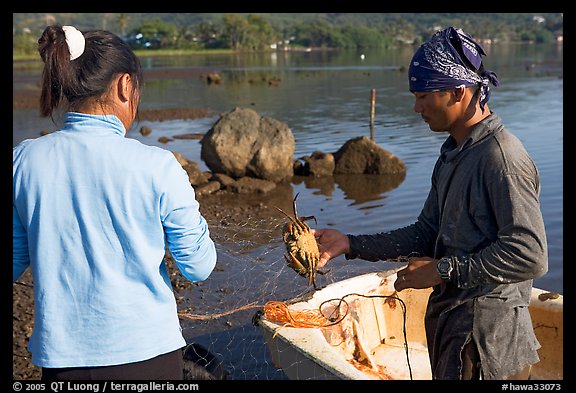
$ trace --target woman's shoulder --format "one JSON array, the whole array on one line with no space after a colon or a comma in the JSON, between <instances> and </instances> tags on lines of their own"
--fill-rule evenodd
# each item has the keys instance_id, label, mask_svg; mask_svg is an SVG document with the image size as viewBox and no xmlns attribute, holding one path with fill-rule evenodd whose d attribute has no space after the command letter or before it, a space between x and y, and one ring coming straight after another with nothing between
<instances>
[{"instance_id":1,"label":"woman's shoulder","mask_svg":"<svg viewBox=\"0 0 576 393\"><path fill-rule=\"evenodd\" d=\"M124 138L122 150L124 157L135 165L141 168L147 168L153 172L160 172L160 173L173 170L181 166L173 152L167 149L158 146L148 145L138 140L130 138Z\"/></svg>"},{"instance_id":2,"label":"woman's shoulder","mask_svg":"<svg viewBox=\"0 0 576 393\"><path fill-rule=\"evenodd\" d=\"M125 137L123 141L124 145L131 150L137 153L142 154L144 158L148 157L161 158L166 158L172 156L172 152L164 148L158 146L150 145L146 144L139 140L129 137Z\"/></svg>"},{"instance_id":3,"label":"woman's shoulder","mask_svg":"<svg viewBox=\"0 0 576 393\"><path fill-rule=\"evenodd\" d=\"M45 136L38 138L32 138L23 140L13 147L13 162L14 164L30 150L31 146L33 146L39 139L44 137Z\"/></svg>"}]
</instances>

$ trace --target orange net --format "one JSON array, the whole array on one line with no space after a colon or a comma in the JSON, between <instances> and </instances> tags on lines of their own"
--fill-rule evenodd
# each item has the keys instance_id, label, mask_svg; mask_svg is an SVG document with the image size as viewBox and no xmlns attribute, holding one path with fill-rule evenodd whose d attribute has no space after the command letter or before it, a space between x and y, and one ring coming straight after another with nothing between
<instances>
[{"instance_id":1,"label":"orange net","mask_svg":"<svg viewBox=\"0 0 576 393\"><path fill-rule=\"evenodd\" d=\"M348 309L348 304L341 299L336 302L338 302L338 306L332 309L328 316L322 312L322 306L329 302L324 302L318 309L296 310L290 309L286 303L279 301L269 301L264 306L264 317L271 322L283 325L274 332L273 339L282 327L305 328L320 328L334 325L342 321L346 316ZM346 307L344 313L341 313L340 307L343 303Z\"/></svg>"},{"instance_id":2,"label":"orange net","mask_svg":"<svg viewBox=\"0 0 576 393\"><path fill-rule=\"evenodd\" d=\"M299 311L294 310L290 310L286 303L278 301L269 301L264 306L264 314L267 320L276 323L282 323L286 326L298 328L315 328L324 327L332 324L333 323L322 314L319 309L311 309Z\"/></svg>"}]
</instances>

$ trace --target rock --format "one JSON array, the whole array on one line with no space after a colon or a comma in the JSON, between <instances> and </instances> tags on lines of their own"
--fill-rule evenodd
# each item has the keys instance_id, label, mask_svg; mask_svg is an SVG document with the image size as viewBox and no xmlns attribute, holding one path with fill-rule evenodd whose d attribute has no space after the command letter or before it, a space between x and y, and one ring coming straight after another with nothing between
<instances>
[{"instance_id":1,"label":"rock","mask_svg":"<svg viewBox=\"0 0 576 393\"><path fill-rule=\"evenodd\" d=\"M181 153L174 151L172 152L179 163L188 174L189 180L192 186L197 186L204 185L209 182L209 181L212 176L212 174L208 172L204 172L199 168L197 163L189 160L184 157Z\"/></svg>"},{"instance_id":2,"label":"rock","mask_svg":"<svg viewBox=\"0 0 576 393\"><path fill-rule=\"evenodd\" d=\"M335 164L334 174L400 174L406 172L406 167L402 160L390 152L384 149L367 137L363 136L349 140L334 154Z\"/></svg>"},{"instance_id":3,"label":"rock","mask_svg":"<svg viewBox=\"0 0 576 393\"><path fill-rule=\"evenodd\" d=\"M211 173L202 171L200 169L195 162L189 162L191 163L183 167L186 171L188 175L191 186L199 186L207 184L209 182L212 175Z\"/></svg>"},{"instance_id":4,"label":"rock","mask_svg":"<svg viewBox=\"0 0 576 393\"><path fill-rule=\"evenodd\" d=\"M211 194L221 189L221 184L217 181L209 181L209 182L200 186L194 187L195 195L200 196Z\"/></svg>"},{"instance_id":5,"label":"rock","mask_svg":"<svg viewBox=\"0 0 576 393\"><path fill-rule=\"evenodd\" d=\"M257 112L249 108L237 108L222 116L212 127L201 140L201 158L212 172L225 174L236 179L246 176L276 182L280 182L291 178L293 174L293 156L295 148L295 142L293 134L286 124L272 118L260 116Z\"/></svg>"},{"instance_id":6,"label":"rock","mask_svg":"<svg viewBox=\"0 0 576 393\"><path fill-rule=\"evenodd\" d=\"M224 189L230 189L232 186L236 181L236 180L229 176L221 173L215 173L217 174L213 174L211 180L213 180L217 181L221 184L221 188Z\"/></svg>"},{"instance_id":7,"label":"rock","mask_svg":"<svg viewBox=\"0 0 576 393\"><path fill-rule=\"evenodd\" d=\"M187 133L185 134L172 135L174 139L194 139L198 140L202 138L205 134L201 133Z\"/></svg>"},{"instance_id":8,"label":"rock","mask_svg":"<svg viewBox=\"0 0 576 393\"><path fill-rule=\"evenodd\" d=\"M276 187L276 183L266 180L248 177L242 177L229 186L228 188L234 192L243 194L254 193L267 193Z\"/></svg>"},{"instance_id":9,"label":"rock","mask_svg":"<svg viewBox=\"0 0 576 393\"><path fill-rule=\"evenodd\" d=\"M275 76L268 80L268 85L274 87L275 87L279 86L281 82L281 78L276 76Z\"/></svg>"},{"instance_id":10,"label":"rock","mask_svg":"<svg viewBox=\"0 0 576 393\"><path fill-rule=\"evenodd\" d=\"M295 176L308 176L308 173L306 172L304 163L301 160L297 159L293 161L293 172Z\"/></svg>"},{"instance_id":11,"label":"rock","mask_svg":"<svg viewBox=\"0 0 576 393\"><path fill-rule=\"evenodd\" d=\"M145 126L145 125L140 128L140 134L143 136L149 136L147 135L151 134L152 130L149 126Z\"/></svg>"},{"instance_id":12,"label":"rock","mask_svg":"<svg viewBox=\"0 0 576 393\"><path fill-rule=\"evenodd\" d=\"M308 157L304 157L304 166L303 171L305 175L313 176L317 177L322 176L332 176L334 172L335 168L335 162L334 155L330 153L324 153L319 151L315 151Z\"/></svg>"},{"instance_id":13,"label":"rock","mask_svg":"<svg viewBox=\"0 0 576 393\"><path fill-rule=\"evenodd\" d=\"M189 164L190 161L187 159L180 153L176 151L171 151L181 166L183 166L183 167Z\"/></svg>"},{"instance_id":14,"label":"rock","mask_svg":"<svg viewBox=\"0 0 576 393\"><path fill-rule=\"evenodd\" d=\"M220 74L216 72L211 72L207 74L204 77L208 85L215 84L219 85L222 81L222 79Z\"/></svg>"}]
</instances>

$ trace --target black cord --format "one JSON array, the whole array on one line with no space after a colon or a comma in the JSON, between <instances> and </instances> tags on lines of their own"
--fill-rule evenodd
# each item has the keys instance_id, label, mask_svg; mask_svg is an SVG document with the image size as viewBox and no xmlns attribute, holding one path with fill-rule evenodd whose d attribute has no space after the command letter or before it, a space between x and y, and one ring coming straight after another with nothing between
<instances>
[{"instance_id":1,"label":"black cord","mask_svg":"<svg viewBox=\"0 0 576 393\"><path fill-rule=\"evenodd\" d=\"M322 315L331 322L328 326L331 326L340 322L346 317L349 311L349 305L345 298L349 296L357 296L367 298L391 298L399 301L402 307L403 315L403 331L405 352L411 380L413 379L409 355L409 350L407 338L406 323L406 306L403 300L396 296L386 295L367 295L355 293L350 293L338 299L337 298L326 300L320 304L319 309ZM339 304L327 317L322 311L324 304L338 300ZM340 307L343 302L346 306L346 312L340 315Z\"/></svg>"}]
</instances>

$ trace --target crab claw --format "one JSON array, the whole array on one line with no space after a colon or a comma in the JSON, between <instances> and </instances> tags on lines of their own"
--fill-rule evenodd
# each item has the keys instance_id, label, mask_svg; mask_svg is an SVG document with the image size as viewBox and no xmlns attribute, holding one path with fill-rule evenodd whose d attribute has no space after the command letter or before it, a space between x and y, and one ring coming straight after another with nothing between
<instances>
[{"instance_id":1,"label":"crab claw","mask_svg":"<svg viewBox=\"0 0 576 393\"><path fill-rule=\"evenodd\" d=\"M286 243L292 236L293 238L293 224L291 223L286 223L283 229L283 242Z\"/></svg>"},{"instance_id":2,"label":"crab claw","mask_svg":"<svg viewBox=\"0 0 576 393\"><path fill-rule=\"evenodd\" d=\"M290 259L288 256L284 255L285 260L286 259L288 266L298 273L300 275L306 277L307 275L308 270L291 254L290 255Z\"/></svg>"}]
</instances>

